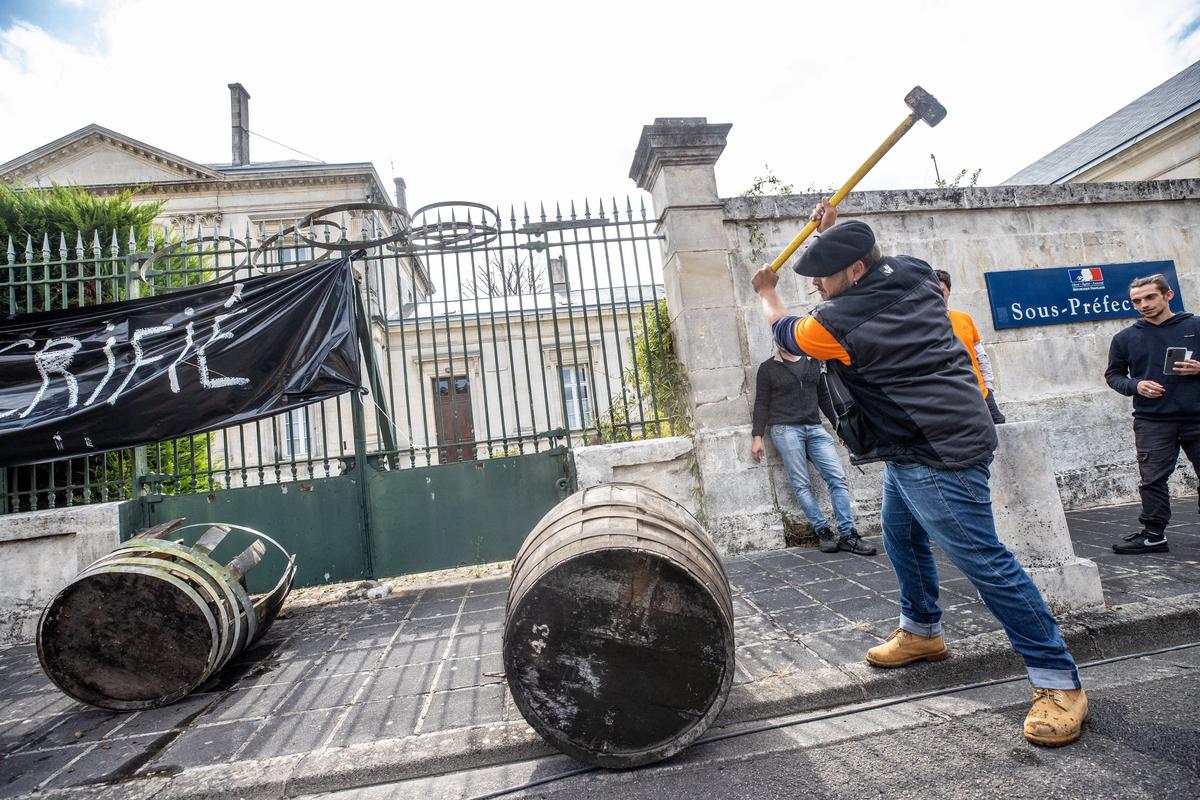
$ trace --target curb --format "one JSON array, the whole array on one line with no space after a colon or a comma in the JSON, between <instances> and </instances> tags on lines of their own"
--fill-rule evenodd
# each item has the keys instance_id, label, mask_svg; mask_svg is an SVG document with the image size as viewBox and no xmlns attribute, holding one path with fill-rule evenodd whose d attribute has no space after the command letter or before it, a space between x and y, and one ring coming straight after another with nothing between
<instances>
[{"instance_id":1,"label":"curb","mask_svg":"<svg viewBox=\"0 0 1200 800\"><path fill-rule=\"evenodd\" d=\"M306 794L343 790L513 762L556 754L524 721L512 721L247 762L186 769L175 774L138 777L119 783L42 792L27 797L48 798L141 800L152 797L184 800L280 800ZM993 679L1021 675L1024 669L1021 659L1013 653L1002 630L963 639L953 645L951 658L937 664L921 664L901 670L876 670L863 663L786 674L734 687L717 722L722 726ZM1200 640L1200 592L1097 611L1078 612L1060 620L1061 630L1076 660L1080 663Z\"/></svg>"}]
</instances>

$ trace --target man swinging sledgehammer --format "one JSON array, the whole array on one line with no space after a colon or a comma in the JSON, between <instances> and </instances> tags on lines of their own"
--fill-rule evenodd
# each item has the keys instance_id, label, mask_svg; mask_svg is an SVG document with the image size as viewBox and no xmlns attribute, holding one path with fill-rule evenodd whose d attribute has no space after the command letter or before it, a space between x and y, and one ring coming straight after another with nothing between
<instances>
[{"instance_id":1,"label":"man swinging sledgehammer","mask_svg":"<svg viewBox=\"0 0 1200 800\"><path fill-rule=\"evenodd\" d=\"M900 586L901 622L888 641L868 651L867 662L877 667L901 667L920 661L939 661L949 655L943 637L931 538L972 582L986 605L1003 625L1015 651L1024 659L1033 691L1033 705L1024 722L1024 737L1033 744L1059 746L1078 740L1088 707L1076 665L1042 596L1019 563L997 537L990 500L989 467L998 440L965 350L954 336L935 274L927 263L910 256L883 256L870 227L856 220L832 226L837 210L823 202L813 214L826 232L803 252L794 270L812 280L823 302L807 317L790 316L775 290L779 277L769 266L759 270L751 280L779 348L828 361L854 401L838 408L837 430L857 462L884 461L881 517L884 544Z\"/></svg>"}]
</instances>

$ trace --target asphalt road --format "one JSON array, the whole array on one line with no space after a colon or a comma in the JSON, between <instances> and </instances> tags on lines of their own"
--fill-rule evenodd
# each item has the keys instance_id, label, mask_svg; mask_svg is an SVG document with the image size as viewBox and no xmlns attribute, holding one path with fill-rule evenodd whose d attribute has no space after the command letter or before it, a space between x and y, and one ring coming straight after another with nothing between
<instances>
[{"instance_id":1,"label":"asphalt road","mask_svg":"<svg viewBox=\"0 0 1200 800\"><path fill-rule=\"evenodd\" d=\"M843 798L853 800L876 797L921 800L972 798L1083 798L1200 798L1200 647L1090 668L1083 672L1092 712L1080 743L1061 749L1038 748L1024 742L1019 729L1029 703L1029 685L1019 682L873 709L846 707L837 718L813 721L813 714L768 721L801 724L696 745L680 756L659 765L628 772L593 771L503 795L496 793L578 769L580 765L563 756L326 795L330 798L453 800L499 795L507 798L693 800L704 798ZM764 726L764 722L709 732L727 734Z\"/></svg>"}]
</instances>

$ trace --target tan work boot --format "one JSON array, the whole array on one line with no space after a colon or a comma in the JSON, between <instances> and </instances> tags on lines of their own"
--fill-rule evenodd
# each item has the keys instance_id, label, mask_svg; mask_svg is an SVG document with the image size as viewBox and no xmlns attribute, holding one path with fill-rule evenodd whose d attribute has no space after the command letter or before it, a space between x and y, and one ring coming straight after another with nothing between
<instances>
[{"instance_id":1,"label":"tan work boot","mask_svg":"<svg viewBox=\"0 0 1200 800\"><path fill-rule=\"evenodd\" d=\"M1027 741L1039 745L1055 747L1069 744L1080 738L1082 725L1088 714L1088 702L1084 689L1071 690L1040 688L1033 688L1033 704L1024 722L1024 735Z\"/></svg>"},{"instance_id":2,"label":"tan work boot","mask_svg":"<svg viewBox=\"0 0 1200 800\"><path fill-rule=\"evenodd\" d=\"M902 667L917 661L941 661L949 655L943 636L924 637L897 627L886 642L868 650L867 661L873 666L885 668Z\"/></svg>"}]
</instances>

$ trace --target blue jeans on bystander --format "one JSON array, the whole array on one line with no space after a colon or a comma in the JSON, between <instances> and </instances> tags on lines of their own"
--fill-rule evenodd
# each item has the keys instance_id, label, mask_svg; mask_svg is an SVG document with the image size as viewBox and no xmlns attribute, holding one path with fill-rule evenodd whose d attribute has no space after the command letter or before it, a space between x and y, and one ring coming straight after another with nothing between
<instances>
[{"instance_id":1,"label":"blue jeans on bystander","mask_svg":"<svg viewBox=\"0 0 1200 800\"><path fill-rule=\"evenodd\" d=\"M817 529L831 527L813 495L807 461L811 461L828 487L838 532L845 534L854 529L851 501L846 478L833 439L821 425L777 424L770 427L771 439L781 457L796 499L810 523Z\"/></svg>"},{"instance_id":2,"label":"blue jeans on bystander","mask_svg":"<svg viewBox=\"0 0 1200 800\"><path fill-rule=\"evenodd\" d=\"M939 586L930 540L936 541L954 565L969 578L985 604L1002 624L1015 651L1024 659L1032 686L1055 689L1080 689L1079 674L1054 618L1035 585L1013 555L997 538L990 497L989 462L958 470L939 469L920 464L885 463L881 516L885 548L900 584L901 628L924 637L940 635L942 614L938 604Z\"/></svg>"}]
</instances>

